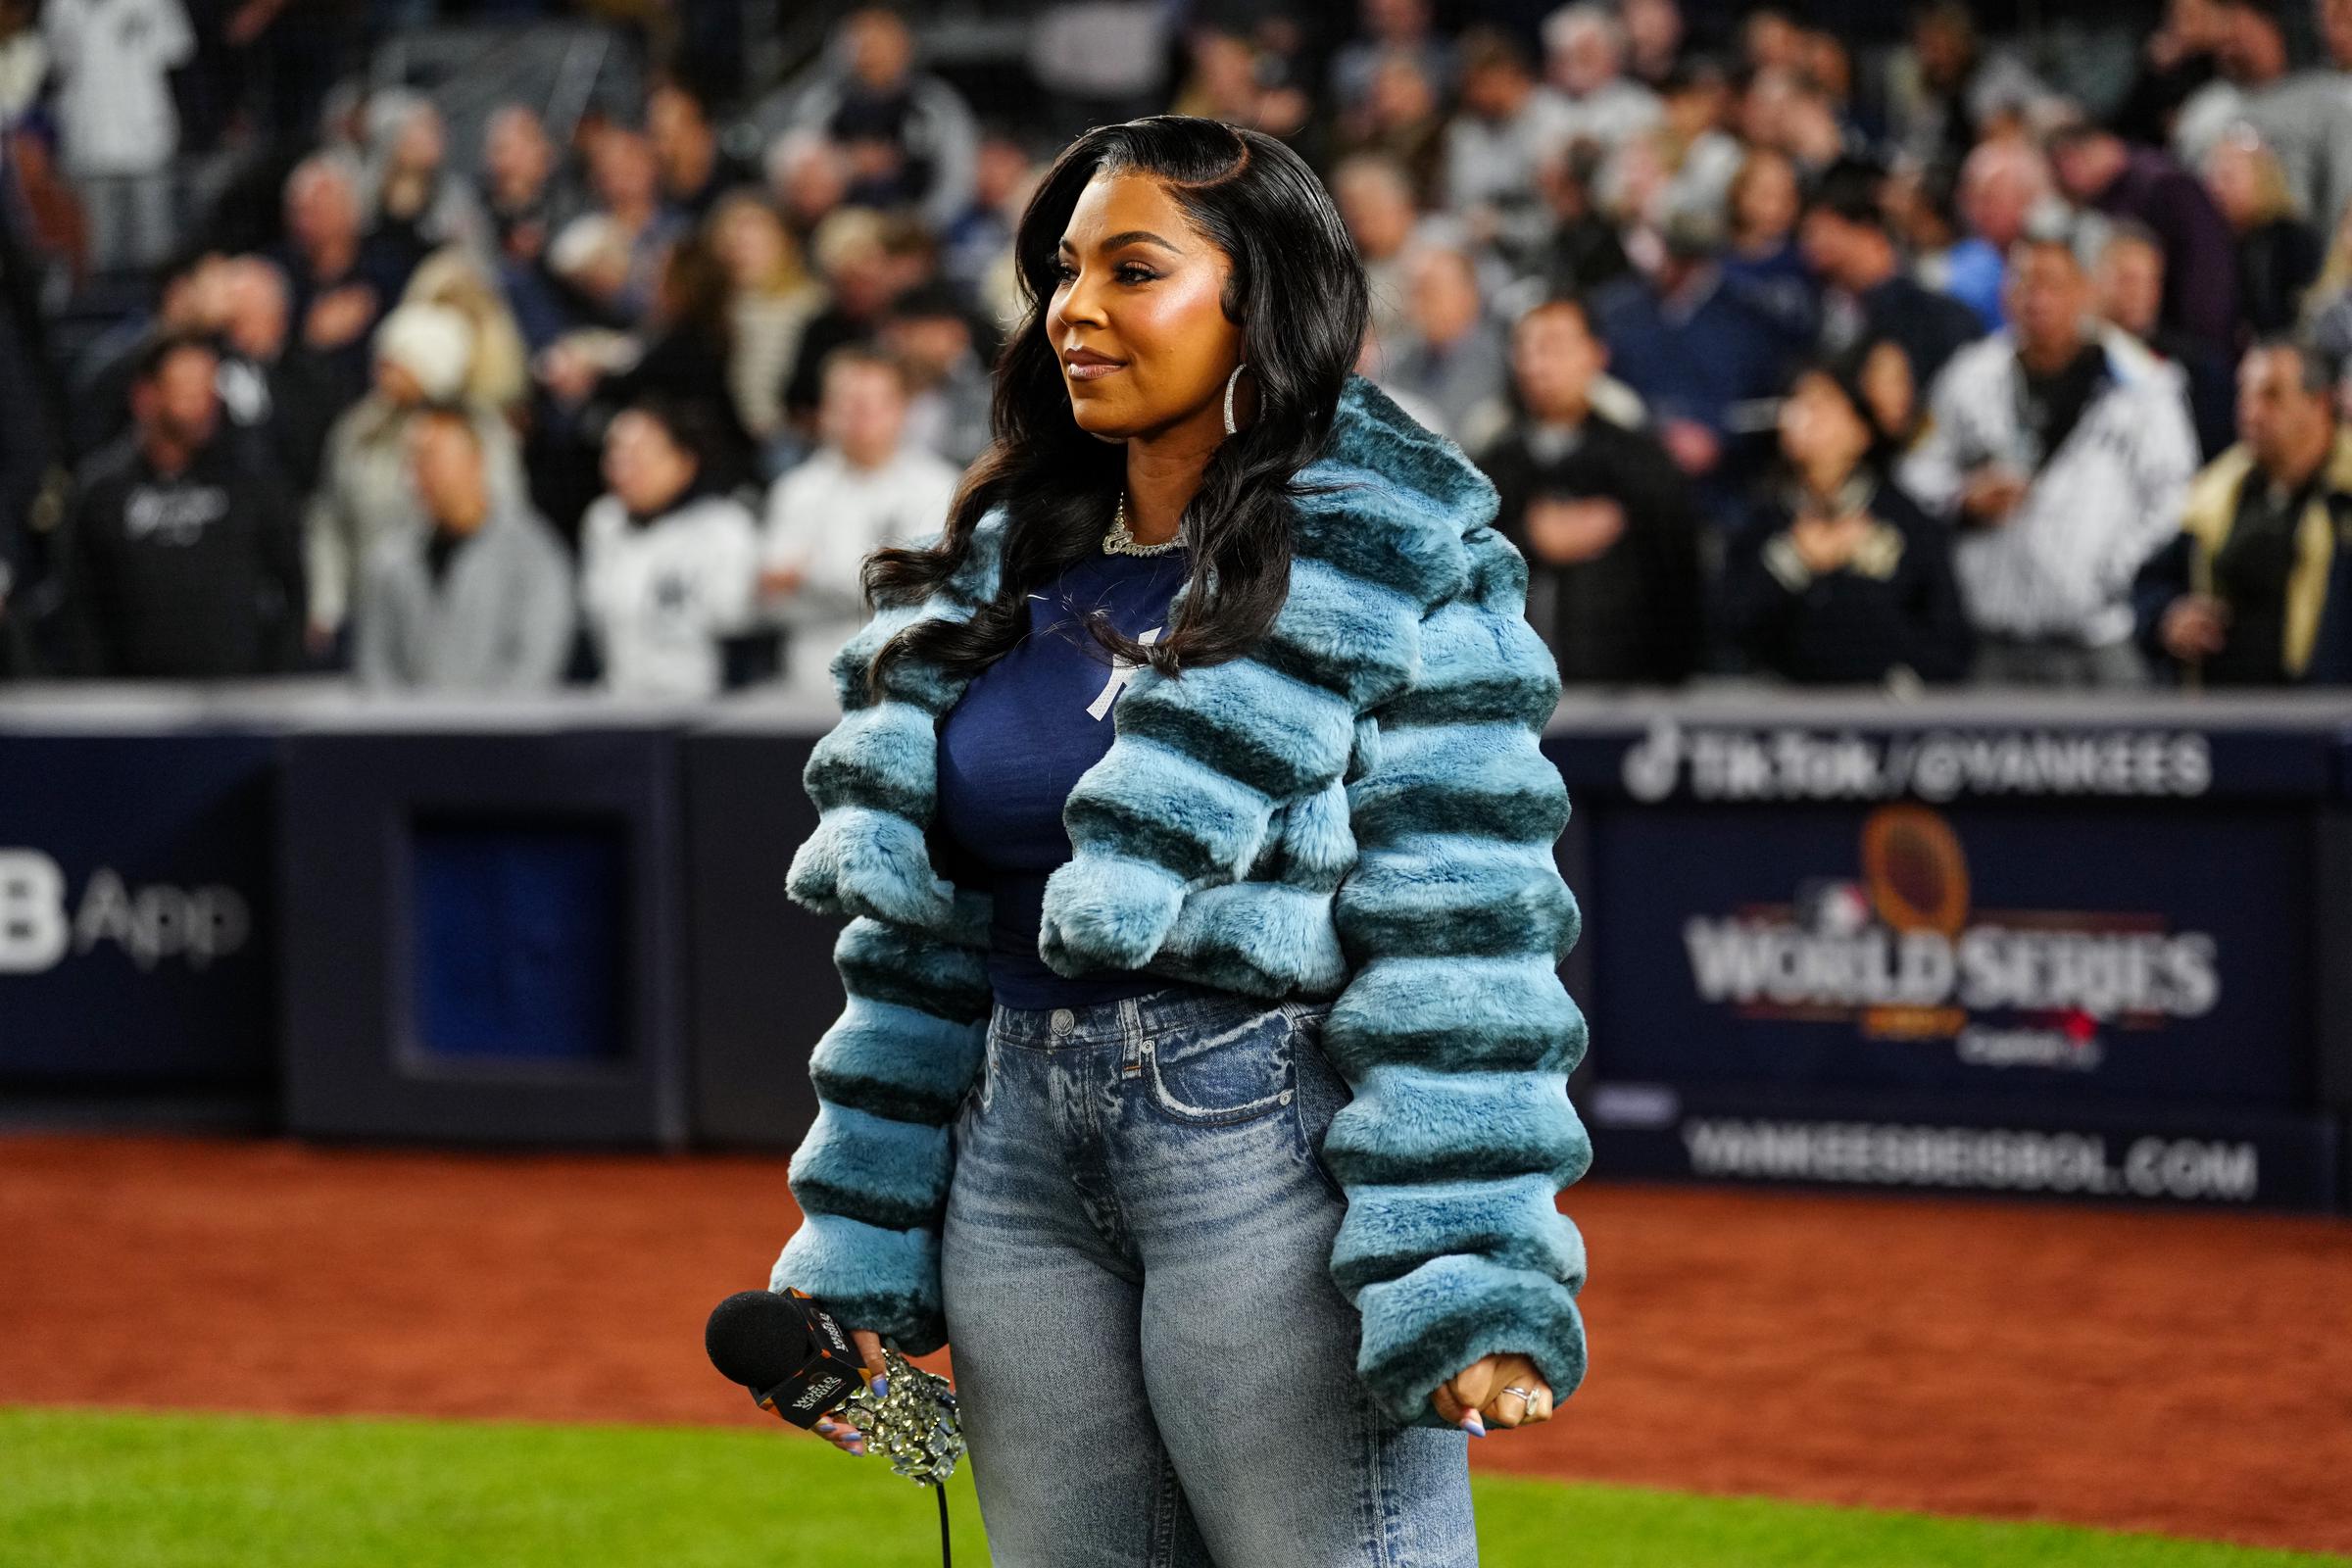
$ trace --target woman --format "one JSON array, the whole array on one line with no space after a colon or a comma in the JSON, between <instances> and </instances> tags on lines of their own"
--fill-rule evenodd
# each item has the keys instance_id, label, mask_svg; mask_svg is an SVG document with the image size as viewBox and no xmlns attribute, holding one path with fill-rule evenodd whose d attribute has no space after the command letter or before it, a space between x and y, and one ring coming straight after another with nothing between
<instances>
[{"instance_id":1,"label":"woman","mask_svg":"<svg viewBox=\"0 0 2352 1568\"><path fill-rule=\"evenodd\" d=\"M1493 527L1494 491L1463 457L1348 370L1368 320L1363 280L1337 214L1314 175L1274 138L1198 119L1157 117L1087 131L1061 155L1025 211L1015 246L1030 310L998 366L997 443L969 473L936 544L876 552L867 582L881 608L832 664L846 711L804 774L821 812L787 880L796 902L853 917L835 952L850 1001L811 1061L822 1108L790 1172L805 1218L770 1276L832 1304L877 1367L881 1334L918 1354L951 1341L983 1512L997 1560L1035 1564L1475 1561L1464 1433L1541 1421L1583 1378L1582 1243L1553 1200L1591 1156L1564 1086L1585 1031L1555 973L1578 920L1551 858L1566 792L1537 747L1559 678L1523 613L1526 566Z\"/></svg>"},{"instance_id":2,"label":"woman","mask_svg":"<svg viewBox=\"0 0 2352 1568\"><path fill-rule=\"evenodd\" d=\"M2205 184L2235 236L2239 314L2251 338L2283 331L2292 325L2324 260L2322 238L2299 217L2278 158L2250 126L2240 124L2225 134L2208 155L2204 167Z\"/></svg>"},{"instance_id":3,"label":"woman","mask_svg":"<svg viewBox=\"0 0 2352 1568\"><path fill-rule=\"evenodd\" d=\"M1744 657L1758 666L1799 683L1883 685L1891 680L1953 682L1965 676L1973 650L1943 529L1884 476L1885 443L1860 374L1818 362L1799 371L1783 403L1778 422L1784 471L1761 496L1744 530L1731 541L1723 587L1732 633Z\"/></svg>"},{"instance_id":4,"label":"woman","mask_svg":"<svg viewBox=\"0 0 2352 1568\"><path fill-rule=\"evenodd\" d=\"M706 224L710 242L728 278L733 350L728 363L728 384L740 419L755 439L765 444L784 428L781 389L796 356L804 325L824 303L824 293L802 267L798 246L773 206L757 190L742 190L720 198Z\"/></svg>"},{"instance_id":5,"label":"woman","mask_svg":"<svg viewBox=\"0 0 2352 1568\"><path fill-rule=\"evenodd\" d=\"M1802 206L1797 171L1790 158L1776 150L1760 147L1750 151L1727 189L1730 240L1722 259L1723 277L1765 315L1790 343L1809 343L1818 332L1820 301L1794 233Z\"/></svg>"}]
</instances>

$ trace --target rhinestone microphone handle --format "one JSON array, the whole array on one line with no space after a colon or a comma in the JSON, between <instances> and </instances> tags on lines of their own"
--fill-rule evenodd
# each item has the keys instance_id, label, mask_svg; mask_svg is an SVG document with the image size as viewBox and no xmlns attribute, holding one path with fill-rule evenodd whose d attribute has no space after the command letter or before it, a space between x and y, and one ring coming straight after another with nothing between
<instances>
[{"instance_id":1,"label":"rhinestone microphone handle","mask_svg":"<svg viewBox=\"0 0 2352 1568\"><path fill-rule=\"evenodd\" d=\"M850 1420L867 1440L868 1451L886 1454L894 1471L926 1486L942 1488L966 1450L956 1396L946 1379L908 1362L896 1348L883 1348L888 1393L877 1400L869 1388L862 1388L839 1405L836 1413Z\"/></svg>"}]
</instances>

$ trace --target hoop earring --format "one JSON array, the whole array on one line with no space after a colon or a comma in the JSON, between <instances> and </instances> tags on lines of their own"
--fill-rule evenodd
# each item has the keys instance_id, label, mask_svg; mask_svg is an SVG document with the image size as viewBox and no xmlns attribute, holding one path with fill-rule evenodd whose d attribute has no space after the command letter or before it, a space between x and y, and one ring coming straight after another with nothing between
<instances>
[{"instance_id":1,"label":"hoop earring","mask_svg":"<svg viewBox=\"0 0 2352 1568\"><path fill-rule=\"evenodd\" d=\"M1224 393L1223 415L1224 432L1229 436L1239 433L1234 414L1234 397L1238 377L1247 367L1246 362L1237 365L1227 381Z\"/></svg>"}]
</instances>

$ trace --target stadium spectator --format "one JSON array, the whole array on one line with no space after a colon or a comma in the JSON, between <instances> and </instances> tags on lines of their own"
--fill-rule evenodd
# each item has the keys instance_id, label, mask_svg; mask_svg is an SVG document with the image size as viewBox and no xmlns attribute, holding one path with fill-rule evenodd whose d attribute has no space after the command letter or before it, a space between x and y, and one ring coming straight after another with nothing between
<instances>
[{"instance_id":1,"label":"stadium spectator","mask_svg":"<svg viewBox=\"0 0 2352 1568\"><path fill-rule=\"evenodd\" d=\"M1415 59L1401 53L1382 60L1374 74L1371 89L1360 110L1343 120L1337 127L1333 151L1342 158L1375 155L1389 159L1404 172L1417 206L1438 194L1444 181L1448 129L1442 102Z\"/></svg>"},{"instance_id":2,"label":"stadium spectator","mask_svg":"<svg viewBox=\"0 0 2352 1568\"><path fill-rule=\"evenodd\" d=\"M1681 65L1687 25L1679 0L1619 0L1617 15L1625 36L1625 72L1630 78L1660 93Z\"/></svg>"},{"instance_id":3,"label":"stadium spectator","mask_svg":"<svg viewBox=\"0 0 2352 1568\"><path fill-rule=\"evenodd\" d=\"M1505 388L1509 354L1501 332L1486 315L1474 263L1461 249L1433 244L1417 248L1409 264L1408 333L1399 343L1384 344L1384 380L1419 398L1436 412L1446 431L1473 448L1479 443L1473 421L1485 416Z\"/></svg>"},{"instance_id":4,"label":"stadium spectator","mask_svg":"<svg viewBox=\"0 0 2352 1568\"><path fill-rule=\"evenodd\" d=\"M470 182L448 164L446 123L431 98L407 90L372 94L367 109L368 148L365 167L363 208L371 215L368 226L374 242L396 253L407 270L443 246L459 245L487 261L494 242L491 224Z\"/></svg>"},{"instance_id":5,"label":"stadium spectator","mask_svg":"<svg viewBox=\"0 0 2352 1568\"><path fill-rule=\"evenodd\" d=\"M1757 148L1742 161L1725 195L1730 236L1720 263L1729 289L1771 320L1794 348L1810 344L1820 325L1820 305L1815 282L1794 236L1801 209L1797 170L1785 154L1769 148Z\"/></svg>"},{"instance_id":6,"label":"stadium spectator","mask_svg":"<svg viewBox=\"0 0 2352 1568\"><path fill-rule=\"evenodd\" d=\"M2102 319L2131 336L2156 356L2180 368L2202 460L2216 457L2234 440L2235 396L2230 357L2161 320L2163 252L2154 235L2136 222L2126 220L2113 225L2102 245L2095 270L2097 309Z\"/></svg>"},{"instance_id":7,"label":"stadium spectator","mask_svg":"<svg viewBox=\"0 0 2352 1568\"><path fill-rule=\"evenodd\" d=\"M988 363L979 350L972 321L948 288L938 284L914 287L895 301L878 336L879 348L905 371L908 397L906 418L906 444L945 459L957 470L968 465L990 444L994 385Z\"/></svg>"},{"instance_id":8,"label":"stadium spectator","mask_svg":"<svg viewBox=\"0 0 2352 1568\"><path fill-rule=\"evenodd\" d=\"M1959 681L1968 673L1972 641L1942 524L1930 518L1886 477L1880 464L1885 450L1867 393L1846 368L1823 362L1800 370L1781 406L1778 424L1783 472L1760 493L1743 529L1730 542L1724 595L1730 636L1753 664L1796 683L1855 685Z\"/></svg>"},{"instance_id":9,"label":"stadium spectator","mask_svg":"<svg viewBox=\"0 0 2352 1568\"><path fill-rule=\"evenodd\" d=\"M1731 188L1747 161L1746 150L1722 124L1729 108L1729 88L1721 68L1711 61L1696 60L1678 66L1655 85L1662 104L1661 121L1651 131L1622 148L1610 172L1610 204L1633 220L1656 227L1678 213L1719 214L1732 209ZM1650 0L1668 6L1673 0Z\"/></svg>"},{"instance_id":10,"label":"stadium spectator","mask_svg":"<svg viewBox=\"0 0 2352 1568\"><path fill-rule=\"evenodd\" d=\"M1716 234L1706 220L1686 214L1669 224L1663 237L1664 254L1653 275L1613 286L1595 302L1595 317L1616 374L1643 399L1667 451L1685 473L1709 485L1709 507L1720 514L1750 468L1735 445L1752 424L1750 405L1777 395L1785 381L1788 345L1779 324L1725 287Z\"/></svg>"},{"instance_id":11,"label":"stadium spectator","mask_svg":"<svg viewBox=\"0 0 2352 1568\"><path fill-rule=\"evenodd\" d=\"M812 252L828 291L828 302L807 321L782 397L788 417L803 423L812 419L821 390L821 367L827 355L841 346L871 341L900 285L889 248L886 222L863 209L845 209L829 219L813 240Z\"/></svg>"},{"instance_id":12,"label":"stadium spectator","mask_svg":"<svg viewBox=\"0 0 2352 1568\"><path fill-rule=\"evenodd\" d=\"M2203 162L2204 181L2234 235L2239 317L2246 336L2257 337L2282 331L2296 322L2303 296L2317 275L2324 258L2321 238L2299 218L2278 158L2249 126L2241 124L2222 134Z\"/></svg>"},{"instance_id":13,"label":"stadium spectator","mask_svg":"<svg viewBox=\"0 0 2352 1568\"><path fill-rule=\"evenodd\" d=\"M58 81L57 115L62 164L80 198L88 224L92 265L101 270L145 269L161 261L173 244L175 226L171 168L179 146L180 125L170 74L194 57L196 38L181 0L46 0L40 17L48 63Z\"/></svg>"},{"instance_id":14,"label":"stadium spectator","mask_svg":"<svg viewBox=\"0 0 2352 1568\"><path fill-rule=\"evenodd\" d=\"M84 347L66 376L70 397L66 425L67 447L77 459L113 442L130 422L130 391L137 368L158 335L181 333L210 334L219 331L223 318L228 258L210 248L199 247L180 253L155 276L153 309L128 313Z\"/></svg>"},{"instance_id":15,"label":"stadium spectator","mask_svg":"<svg viewBox=\"0 0 2352 1568\"><path fill-rule=\"evenodd\" d=\"M1616 225L1595 207L1592 190L1599 170L1599 156L1594 149L1567 147L1547 156L1540 167L1538 178L1552 228L1548 242L1528 261L1530 270L1544 293L1588 295L1630 275L1634 269Z\"/></svg>"},{"instance_id":16,"label":"stadium spectator","mask_svg":"<svg viewBox=\"0 0 2352 1568\"><path fill-rule=\"evenodd\" d=\"M2048 97L2048 89L2015 54L1985 47L1978 34L1975 14L1965 0L1934 0L1914 11L1909 44L1895 53L1886 66L1889 135L1901 152L1920 165L1957 162L1969 156L1972 146L1998 141L2002 132L2018 125L2033 106Z\"/></svg>"},{"instance_id":17,"label":"stadium spectator","mask_svg":"<svg viewBox=\"0 0 2352 1568\"><path fill-rule=\"evenodd\" d=\"M1536 179L1544 157L1571 140L1567 113L1557 94L1540 84L1524 53L1514 41L1497 31L1480 30L1464 35L1460 50L1462 84L1458 110L1446 130L1444 183L1446 207L1467 225L1470 236L1479 243L1494 241L1522 251L1540 242L1546 231L1545 216L1535 199Z\"/></svg>"},{"instance_id":18,"label":"stadium spectator","mask_svg":"<svg viewBox=\"0 0 2352 1568\"><path fill-rule=\"evenodd\" d=\"M504 295L472 252L450 247L428 256L411 276L402 303L426 303L448 307L465 317L472 332L472 350L462 399L475 408L506 413L517 410L530 393L528 352L523 334Z\"/></svg>"},{"instance_id":19,"label":"stadium spectator","mask_svg":"<svg viewBox=\"0 0 2352 1568\"><path fill-rule=\"evenodd\" d=\"M1479 460L1498 490L1496 526L1529 563L1528 617L1552 651L1564 682L1575 684L1679 684L1698 661L1701 596L1698 517L1689 485L1655 441L1593 411L1593 388L1607 359L1582 303L1559 297L1528 310L1513 326L1512 368L1521 413Z\"/></svg>"},{"instance_id":20,"label":"stadium spectator","mask_svg":"<svg viewBox=\"0 0 2352 1568\"><path fill-rule=\"evenodd\" d=\"M786 673L791 686L814 698L832 699L829 660L865 618L860 564L882 545L903 545L942 528L960 475L955 466L905 439L908 387L898 361L852 345L835 351L824 364L819 423L824 442L811 457L778 480L768 495L760 554L760 585L766 617L787 629Z\"/></svg>"},{"instance_id":21,"label":"stadium spectator","mask_svg":"<svg viewBox=\"0 0 2352 1568\"><path fill-rule=\"evenodd\" d=\"M372 687L474 693L520 693L549 690L560 681L570 652L576 613L572 565L559 538L512 487L492 484L480 427L464 408L441 406L423 410L407 426L409 466L426 527L381 539L365 564L356 627L355 665L362 682Z\"/></svg>"},{"instance_id":22,"label":"stadium spectator","mask_svg":"<svg viewBox=\"0 0 2352 1568\"><path fill-rule=\"evenodd\" d=\"M2155 233L2164 247L2166 267L2163 319L2225 352L2235 351L2238 270L2230 227L2196 177L2161 150L2132 147L2111 131L2080 121L2061 128L2051 139L2051 158L2060 185L2073 200L2116 218L2133 218Z\"/></svg>"},{"instance_id":23,"label":"stadium spectator","mask_svg":"<svg viewBox=\"0 0 2352 1568\"><path fill-rule=\"evenodd\" d=\"M1988 332L2004 324L2004 274L2008 254L2031 220L2047 210L2054 199L2049 169L2039 152L2021 138L1987 140L1970 153L1962 167L1958 201L1968 231L1944 255L1942 288L1974 309Z\"/></svg>"},{"instance_id":24,"label":"stadium spectator","mask_svg":"<svg viewBox=\"0 0 2352 1568\"><path fill-rule=\"evenodd\" d=\"M604 690L632 697L702 698L717 694L724 680L721 640L748 627L755 606L759 544L756 521L745 506L711 487L706 477L712 439L694 405L676 405L654 393L613 419L605 436L603 468L610 490L589 507L582 524L581 608L601 662Z\"/></svg>"},{"instance_id":25,"label":"stadium spectator","mask_svg":"<svg viewBox=\"0 0 2352 1568\"><path fill-rule=\"evenodd\" d=\"M1612 152L1657 125L1663 113L1656 94L1624 74L1625 33L1612 9L1594 0L1578 0L1552 13L1543 24L1546 82L1561 96L1566 139L1589 142Z\"/></svg>"},{"instance_id":26,"label":"stadium spectator","mask_svg":"<svg viewBox=\"0 0 2352 1568\"><path fill-rule=\"evenodd\" d=\"M943 276L963 295L967 304L977 305L986 297L993 275L1009 253L1019 207L1031 185L1032 168L1026 148L1011 135L997 131L982 138L975 163L972 202L941 231Z\"/></svg>"},{"instance_id":27,"label":"stadium spectator","mask_svg":"<svg viewBox=\"0 0 2352 1568\"><path fill-rule=\"evenodd\" d=\"M572 216L559 176L560 159L538 116L526 106L510 103L493 112L485 128L481 160L485 213L501 256L509 265L529 268L538 266L553 234Z\"/></svg>"},{"instance_id":28,"label":"stadium spectator","mask_svg":"<svg viewBox=\"0 0 2352 1568\"><path fill-rule=\"evenodd\" d=\"M1952 297L1932 292L1906 273L1886 218L1877 172L1856 164L1837 167L1826 175L1806 205L1801 233L1804 258L1828 288L1821 338L1823 348L1834 354L1848 354L1864 342L1890 342L1902 349L1915 384L1931 384L1956 351L1983 333L1975 314Z\"/></svg>"},{"instance_id":29,"label":"stadium spectator","mask_svg":"<svg viewBox=\"0 0 2352 1568\"><path fill-rule=\"evenodd\" d=\"M133 427L80 469L64 548L62 598L69 664L78 674L108 677L182 679L250 676L293 670L300 662L303 567L291 499L243 443L220 437L218 356L208 340L175 333L156 338L137 364L131 393Z\"/></svg>"},{"instance_id":30,"label":"stadium spectator","mask_svg":"<svg viewBox=\"0 0 2352 1568\"><path fill-rule=\"evenodd\" d=\"M579 405L574 416L590 444L600 443L605 425L623 408L654 391L673 403L697 407L700 428L709 432L714 445L703 455L711 466L708 480L717 488L730 488L749 477L752 441L736 412L727 370L732 350L733 292L728 271L700 237L688 237L665 255L653 307L635 342L619 349L620 364L599 369L593 352L551 354L547 379L557 395Z\"/></svg>"},{"instance_id":31,"label":"stadium spectator","mask_svg":"<svg viewBox=\"0 0 2352 1568\"><path fill-rule=\"evenodd\" d=\"M2314 663L2323 640L2340 646L2352 604L2344 603L2342 519L2352 514L2352 434L2343 430L2334 405L2339 367L2330 357L2293 339L2271 338L2250 349L2239 368L2237 416L2242 439L2198 474L2190 487L2180 532L2142 569L2137 590L2140 634L2151 656L2164 660L2191 685L2275 686L2315 678L2341 681L2352 677L2336 645Z\"/></svg>"},{"instance_id":32,"label":"stadium spectator","mask_svg":"<svg viewBox=\"0 0 2352 1568\"><path fill-rule=\"evenodd\" d=\"M730 292L730 355L726 373L738 416L752 438L764 444L784 430L783 388L808 321L823 307L825 292L804 270L797 242L761 192L746 189L725 196L714 206L708 226L712 250L726 273Z\"/></svg>"},{"instance_id":33,"label":"stadium spectator","mask_svg":"<svg viewBox=\"0 0 2352 1568\"><path fill-rule=\"evenodd\" d=\"M686 221L662 200L659 166L648 137L632 129L609 125L596 132L588 151L596 205L569 221L552 240L546 258L549 269L569 286L596 321L624 328L641 322L652 309L666 253L686 232Z\"/></svg>"},{"instance_id":34,"label":"stadium spectator","mask_svg":"<svg viewBox=\"0 0 2352 1568\"><path fill-rule=\"evenodd\" d=\"M794 236L807 249L823 220L842 208L850 188L851 168L846 152L816 127L802 127L778 137L767 152L765 171L769 194Z\"/></svg>"},{"instance_id":35,"label":"stadium spectator","mask_svg":"<svg viewBox=\"0 0 2352 1568\"><path fill-rule=\"evenodd\" d=\"M757 183L757 173L722 148L710 117L711 107L700 87L673 75L656 86L647 103L647 128L660 172L661 191L666 204L698 222L707 218L719 199L731 190Z\"/></svg>"},{"instance_id":36,"label":"stadium spectator","mask_svg":"<svg viewBox=\"0 0 2352 1568\"><path fill-rule=\"evenodd\" d=\"M283 275L271 262L248 255L223 263L220 283L220 368L218 386L227 422L252 445L254 461L270 465L297 494L307 494L317 480L326 435L333 419L356 399L357 389L345 384L334 363L291 341L289 295Z\"/></svg>"},{"instance_id":37,"label":"stadium spectator","mask_svg":"<svg viewBox=\"0 0 2352 1568\"><path fill-rule=\"evenodd\" d=\"M389 246L375 244L364 234L360 176L350 158L338 152L320 152L298 164L287 178L284 194L285 242L274 257L288 278L291 312L305 346L338 359L341 372L354 384L367 381L367 342L407 282L409 261Z\"/></svg>"},{"instance_id":38,"label":"stadium spectator","mask_svg":"<svg viewBox=\"0 0 2352 1568\"><path fill-rule=\"evenodd\" d=\"M2266 118L2273 97L2287 85L2289 66L2288 48L2278 0L2218 0L2213 54L2217 74L2180 105L2169 137L2170 149L2184 167L2199 169L2232 126L2251 122L2258 124Z\"/></svg>"},{"instance_id":39,"label":"stadium spectator","mask_svg":"<svg viewBox=\"0 0 2352 1568\"><path fill-rule=\"evenodd\" d=\"M427 405L457 400L464 394L474 338L466 318L450 308L428 304L404 305L387 317L376 337L374 388L337 420L327 439L319 482L311 498L304 525L309 577L309 642L314 657L328 658L349 617L362 567L380 540L416 531L422 525L409 469L409 427ZM493 416L477 414L495 476L512 483L516 469L512 437Z\"/></svg>"},{"instance_id":40,"label":"stadium spectator","mask_svg":"<svg viewBox=\"0 0 2352 1568\"><path fill-rule=\"evenodd\" d=\"M2066 230L2038 229L2014 247L2007 271L2008 312L2015 325L1957 354L1934 386L1929 435L1896 476L1905 489L1959 529L1954 563L1979 645L1976 677L1988 682L2074 686L2125 686L2144 683L2147 672L2132 639L2132 580L2145 560L2178 528L2185 487L2195 466L2195 443L2175 374L2121 334L2089 325L2090 281Z\"/></svg>"},{"instance_id":41,"label":"stadium spectator","mask_svg":"<svg viewBox=\"0 0 2352 1568\"><path fill-rule=\"evenodd\" d=\"M1385 343L1399 342L1410 329L1408 266L1416 234L1428 236L1428 225L1417 211L1412 182L1396 160L1375 152L1349 155L1335 168L1331 182L1333 195L1365 271L1375 335Z\"/></svg>"},{"instance_id":42,"label":"stadium spectator","mask_svg":"<svg viewBox=\"0 0 2352 1568\"><path fill-rule=\"evenodd\" d=\"M2221 0L2168 0L2163 24L2144 39L2134 79L2112 119L2119 133L2134 143L2160 145L2168 143L2180 107L2220 74L2217 56L2227 24L2227 11Z\"/></svg>"},{"instance_id":43,"label":"stadium spectator","mask_svg":"<svg viewBox=\"0 0 2352 1568\"><path fill-rule=\"evenodd\" d=\"M1413 61L1423 78L1442 93L1450 94L1455 87L1456 46L1434 30L1429 0L1358 0L1359 35L1343 42L1334 53L1327 74L1334 111L1344 115L1361 106L1370 96L1376 74L1384 61L1400 55Z\"/></svg>"},{"instance_id":44,"label":"stadium spectator","mask_svg":"<svg viewBox=\"0 0 2352 1568\"><path fill-rule=\"evenodd\" d=\"M941 229L966 210L972 199L977 126L963 98L943 79L913 71L914 41L906 22L889 10L873 8L851 13L835 31L829 73L799 102L794 121L844 148L849 169L848 201L882 209L909 203L931 230Z\"/></svg>"}]
</instances>

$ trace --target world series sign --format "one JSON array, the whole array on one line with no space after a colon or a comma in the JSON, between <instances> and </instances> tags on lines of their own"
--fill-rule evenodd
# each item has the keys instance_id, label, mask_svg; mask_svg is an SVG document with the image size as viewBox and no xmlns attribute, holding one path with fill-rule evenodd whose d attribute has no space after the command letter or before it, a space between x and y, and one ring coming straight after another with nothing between
<instances>
[{"instance_id":1,"label":"world series sign","mask_svg":"<svg viewBox=\"0 0 2352 1568\"><path fill-rule=\"evenodd\" d=\"M2053 726L1868 732L1667 724L1608 743L1557 744L1578 814L1571 874L1590 918L1573 982L1592 1019L1591 1074L1581 1085L1600 1171L2323 1207L2337 1200L2334 1129L2316 1098L2316 821L2331 768L2311 765L2314 749L2160 724L2073 733Z\"/></svg>"}]
</instances>

